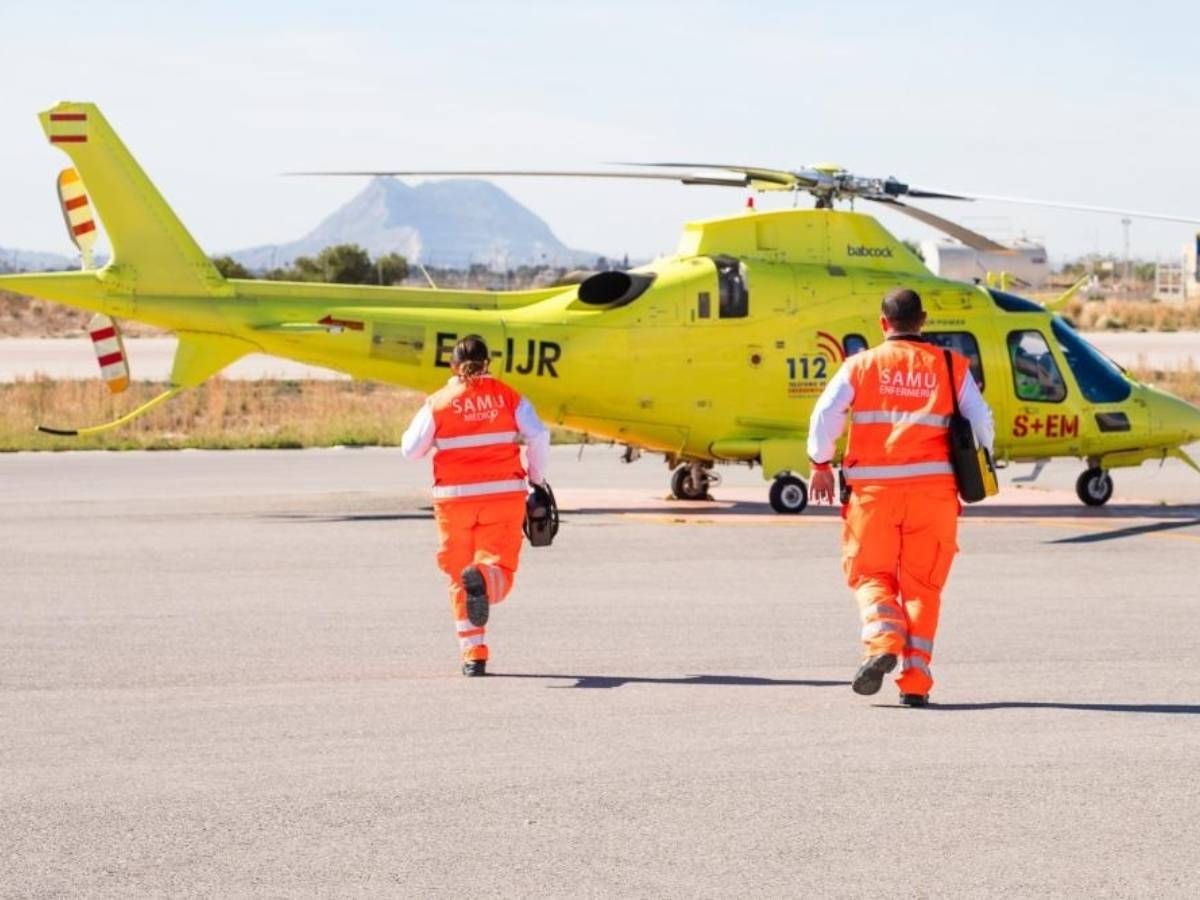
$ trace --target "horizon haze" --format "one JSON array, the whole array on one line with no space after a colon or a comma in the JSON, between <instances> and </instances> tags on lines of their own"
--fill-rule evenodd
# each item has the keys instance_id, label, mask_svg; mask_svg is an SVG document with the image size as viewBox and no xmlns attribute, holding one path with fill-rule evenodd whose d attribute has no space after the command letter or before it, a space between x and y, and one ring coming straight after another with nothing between
<instances>
[{"instance_id":1,"label":"horizon haze","mask_svg":"<svg viewBox=\"0 0 1200 900\"><path fill-rule=\"evenodd\" d=\"M924 188L1029 197L1200 216L1200 186L1191 156L1200 136L1195 114L1200 85L1191 36L1200 32L1200 9L1150 0L1131 18L1113 3L1008 4L1002 12L934 2L916 11L882 3L760 3L699 2L689 5L613 2L597 8L547 3L360 3L337 9L314 2L239 4L219 0L202 8L113 0L100 18L73 0L52 8L9 4L0 10L0 30L15 36L5 57L12 73L0 103L0 247L69 253L52 182L67 158L46 143L34 115L61 99L94 100L205 250L213 254L287 240L363 190L366 180L281 178L284 170L433 167L593 167L608 160L710 160L791 168L831 159L862 175L894 176ZM497 179L495 183L546 221L564 245L614 257L648 258L672 250L685 221L734 213L745 203L745 191L654 183ZM1053 259L1124 251L1121 217L980 202L926 201L927 208L1004 241L1024 236L1044 240ZM1198 230L1191 225L1135 220L1130 231L1132 255L1148 259L1174 257ZM922 225L864 204L896 236L920 240L935 234ZM760 210L791 206L791 196L756 195Z\"/></svg>"}]
</instances>

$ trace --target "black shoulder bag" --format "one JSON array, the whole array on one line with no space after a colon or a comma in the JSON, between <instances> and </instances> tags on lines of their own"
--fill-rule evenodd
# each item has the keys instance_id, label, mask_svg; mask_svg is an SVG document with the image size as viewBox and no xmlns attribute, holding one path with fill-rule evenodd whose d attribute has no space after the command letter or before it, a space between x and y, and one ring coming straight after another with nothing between
<instances>
[{"instance_id":1,"label":"black shoulder bag","mask_svg":"<svg viewBox=\"0 0 1200 900\"><path fill-rule=\"evenodd\" d=\"M998 492L993 463L986 449L977 447L974 432L970 422L961 412L958 399L951 352L946 348L944 355L950 375L950 387L953 403L953 410L949 427L950 458L960 497L965 503L976 503Z\"/></svg>"}]
</instances>

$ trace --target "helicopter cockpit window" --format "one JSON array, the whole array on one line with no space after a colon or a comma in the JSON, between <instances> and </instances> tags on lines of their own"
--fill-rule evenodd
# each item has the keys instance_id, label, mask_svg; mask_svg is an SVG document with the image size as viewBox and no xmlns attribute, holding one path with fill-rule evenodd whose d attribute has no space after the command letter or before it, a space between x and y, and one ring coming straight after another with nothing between
<instances>
[{"instance_id":1,"label":"helicopter cockpit window","mask_svg":"<svg viewBox=\"0 0 1200 900\"><path fill-rule=\"evenodd\" d=\"M842 344L845 355L847 358L867 349L869 345L865 337L860 334L852 333L844 336Z\"/></svg>"},{"instance_id":2,"label":"helicopter cockpit window","mask_svg":"<svg viewBox=\"0 0 1200 900\"><path fill-rule=\"evenodd\" d=\"M1118 367L1087 342L1060 317L1056 316L1052 320L1052 331L1081 391L1089 401L1097 403L1120 402L1128 398L1133 388Z\"/></svg>"},{"instance_id":3,"label":"helicopter cockpit window","mask_svg":"<svg viewBox=\"0 0 1200 900\"><path fill-rule=\"evenodd\" d=\"M1065 383L1043 335L1037 330L1011 331L1006 339L1012 365L1016 395L1020 400L1047 402L1060 402L1065 399L1067 392Z\"/></svg>"},{"instance_id":4,"label":"helicopter cockpit window","mask_svg":"<svg viewBox=\"0 0 1200 900\"><path fill-rule=\"evenodd\" d=\"M735 259L723 257L714 258L717 269L719 289L718 314L720 318L741 318L748 316L748 290L745 267Z\"/></svg>"},{"instance_id":5,"label":"helicopter cockpit window","mask_svg":"<svg viewBox=\"0 0 1200 900\"><path fill-rule=\"evenodd\" d=\"M980 390L984 390L984 376L982 366L982 361L977 341L973 334L966 332L924 332L923 335L928 342L942 348L949 349L966 357L969 361L971 374Z\"/></svg>"}]
</instances>

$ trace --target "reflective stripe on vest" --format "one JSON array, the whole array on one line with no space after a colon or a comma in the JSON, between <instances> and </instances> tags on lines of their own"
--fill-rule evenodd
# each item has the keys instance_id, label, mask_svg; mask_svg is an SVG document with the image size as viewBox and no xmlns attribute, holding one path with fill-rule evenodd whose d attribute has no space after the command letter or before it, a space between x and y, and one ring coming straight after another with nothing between
<instances>
[{"instance_id":1,"label":"reflective stripe on vest","mask_svg":"<svg viewBox=\"0 0 1200 900\"><path fill-rule=\"evenodd\" d=\"M519 432L499 432L497 433L487 433L444 438L435 438L434 447L439 450L462 449L501 444L514 444L518 442Z\"/></svg>"},{"instance_id":2,"label":"reflective stripe on vest","mask_svg":"<svg viewBox=\"0 0 1200 900\"><path fill-rule=\"evenodd\" d=\"M499 493L524 492L527 486L524 479L498 481L481 482L458 485L438 485L433 487L433 498L440 499L470 497Z\"/></svg>"},{"instance_id":3,"label":"reflective stripe on vest","mask_svg":"<svg viewBox=\"0 0 1200 900\"><path fill-rule=\"evenodd\" d=\"M852 413L852 423L861 425L870 424L919 425L942 428L949 428L951 416L945 416L902 411L898 410L878 410L876 411L857 411Z\"/></svg>"},{"instance_id":4,"label":"reflective stripe on vest","mask_svg":"<svg viewBox=\"0 0 1200 900\"><path fill-rule=\"evenodd\" d=\"M851 466L844 469L844 474L847 479L859 478L864 479L894 479L936 475L953 475L953 468L949 462L923 462L907 464L867 466Z\"/></svg>"}]
</instances>

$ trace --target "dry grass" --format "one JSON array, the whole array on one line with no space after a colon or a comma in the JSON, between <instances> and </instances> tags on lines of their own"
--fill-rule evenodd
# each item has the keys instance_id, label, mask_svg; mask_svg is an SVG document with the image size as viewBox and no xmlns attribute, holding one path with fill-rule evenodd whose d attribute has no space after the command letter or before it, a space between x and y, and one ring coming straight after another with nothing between
<instances>
[{"instance_id":1,"label":"dry grass","mask_svg":"<svg viewBox=\"0 0 1200 900\"><path fill-rule=\"evenodd\" d=\"M37 380L0 385L0 451L89 449L280 448L345 445L395 445L424 397L418 392L363 382L339 381L230 381L215 379L181 395L120 429L100 435L70 438L49 436L35 432L37 423L65 428L92 425L119 417L162 391L164 385L137 381L124 394L113 397L99 381Z\"/></svg>"},{"instance_id":2,"label":"dry grass","mask_svg":"<svg viewBox=\"0 0 1200 900\"><path fill-rule=\"evenodd\" d=\"M341 446L395 446L425 397L420 392L366 382L344 381L240 381L216 379L176 397L125 426L96 436L58 437L36 432L37 424L63 428L100 424L125 414L164 390L166 385L135 381L124 394L113 397L101 382L40 379L0 385L0 452L39 450L217 449L290 448ZM553 428L554 443L577 443L582 436L565 429Z\"/></svg>"},{"instance_id":3,"label":"dry grass","mask_svg":"<svg viewBox=\"0 0 1200 900\"><path fill-rule=\"evenodd\" d=\"M1162 370L1141 366L1135 367L1130 371L1138 380L1165 390L1195 405L1200 405L1200 369L1193 363L1181 369Z\"/></svg>"},{"instance_id":4,"label":"dry grass","mask_svg":"<svg viewBox=\"0 0 1200 900\"><path fill-rule=\"evenodd\" d=\"M1065 315L1083 331L1107 330L1154 331L1170 332L1200 330L1200 303L1190 302L1182 304L1166 303L1149 300L1108 299L1091 301L1076 299L1068 303Z\"/></svg>"}]
</instances>

